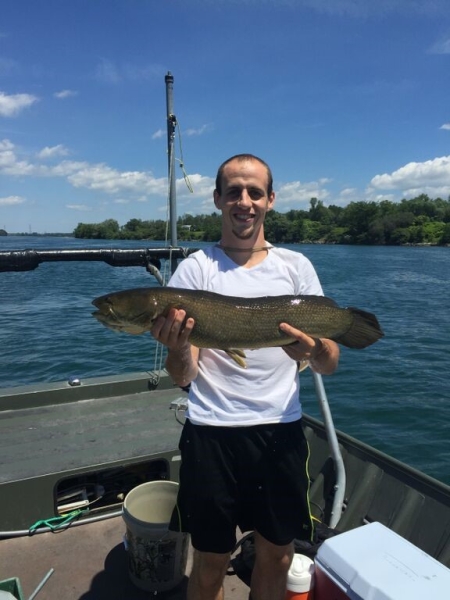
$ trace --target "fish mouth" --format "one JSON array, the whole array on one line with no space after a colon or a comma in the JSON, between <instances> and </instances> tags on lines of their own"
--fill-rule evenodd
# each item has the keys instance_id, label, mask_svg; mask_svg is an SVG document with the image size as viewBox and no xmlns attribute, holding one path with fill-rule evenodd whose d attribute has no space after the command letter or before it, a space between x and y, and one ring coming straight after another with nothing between
<instances>
[{"instance_id":1,"label":"fish mouth","mask_svg":"<svg viewBox=\"0 0 450 600\"><path fill-rule=\"evenodd\" d=\"M121 322L121 319L116 315L112 309L106 310L100 309L93 312L92 311L92 315L99 321L104 324L109 326L113 326Z\"/></svg>"},{"instance_id":2,"label":"fish mouth","mask_svg":"<svg viewBox=\"0 0 450 600\"><path fill-rule=\"evenodd\" d=\"M101 323L112 330L119 331L124 331L133 334L139 334L149 330L155 319L155 318L149 320L145 310L132 316L120 314L114 308L112 303L93 301L93 303L98 309L91 314Z\"/></svg>"},{"instance_id":3,"label":"fish mouth","mask_svg":"<svg viewBox=\"0 0 450 600\"><path fill-rule=\"evenodd\" d=\"M125 319L116 314L112 307L109 307L107 311L100 309L91 313L98 321L111 330L118 332L125 332L134 335L139 335L150 329L146 326L141 324L138 320L145 314L136 315L133 319L125 318Z\"/></svg>"},{"instance_id":4,"label":"fish mouth","mask_svg":"<svg viewBox=\"0 0 450 600\"><path fill-rule=\"evenodd\" d=\"M117 331L124 331L124 328L114 315L114 313L111 314L111 311L105 312L101 310L93 311L92 315L101 323L108 328Z\"/></svg>"},{"instance_id":5,"label":"fish mouth","mask_svg":"<svg viewBox=\"0 0 450 600\"><path fill-rule=\"evenodd\" d=\"M109 320L114 321L118 321L123 320L115 313L112 303L102 300L96 299L91 302L98 309L92 313L98 320L103 321L107 321Z\"/></svg>"}]
</instances>

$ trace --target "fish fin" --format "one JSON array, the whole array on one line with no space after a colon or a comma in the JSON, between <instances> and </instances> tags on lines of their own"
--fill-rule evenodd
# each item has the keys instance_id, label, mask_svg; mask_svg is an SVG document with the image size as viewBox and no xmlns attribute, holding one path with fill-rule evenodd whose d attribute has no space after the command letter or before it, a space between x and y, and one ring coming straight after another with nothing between
<instances>
[{"instance_id":1,"label":"fish fin","mask_svg":"<svg viewBox=\"0 0 450 600\"><path fill-rule=\"evenodd\" d=\"M347 347L357 349L362 349L374 343L385 335L384 334L375 315L369 312L349 306L346 310L351 312L353 316L353 320L351 325L347 331L341 336L334 338L335 341Z\"/></svg>"},{"instance_id":2,"label":"fish fin","mask_svg":"<svg viewBox=\"0 0 450 600\"><path fill-rule=\"evenodd\" d=\"M299 373L305 370L310 366L310 361L307 359L303 359L305 360L300 360L298 364L298 369Z\"/></svg>"},{"instance_id":3,"label":"fish fin","mask_svg":"<svg viewBox=\"0 0 450 600\"><path fill-rule=\"evenodd\" d=\"M243 368L247 368L246 362L245 361L246 355L244 351L240 349L224 349L224 353L225 351L237 364Z\"/></svg>"}]
</instances>

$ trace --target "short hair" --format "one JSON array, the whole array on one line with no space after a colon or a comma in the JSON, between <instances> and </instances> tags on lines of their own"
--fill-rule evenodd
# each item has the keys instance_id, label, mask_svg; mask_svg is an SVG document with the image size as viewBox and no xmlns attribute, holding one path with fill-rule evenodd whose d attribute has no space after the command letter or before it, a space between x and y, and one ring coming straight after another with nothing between
<instances>
[{"instance_id":1,"label":"short hair","mask_svg":"<svg viewBox=\"0 0 450 600\"><path fill-rule=\"evenodd\" d=\"M254 155L247 153L235 155L223 162L218 169L215 184L216 191L220 196L222 193L222 178L224 169L226 165L235 160L240 162L251 161L256 161L263 165L266 169L268 178L268 184L267 191L268 195L272 194L273 188L273 177L272 172L269 166L265 161L258 157Z\"/></svg>"}]
</instances>

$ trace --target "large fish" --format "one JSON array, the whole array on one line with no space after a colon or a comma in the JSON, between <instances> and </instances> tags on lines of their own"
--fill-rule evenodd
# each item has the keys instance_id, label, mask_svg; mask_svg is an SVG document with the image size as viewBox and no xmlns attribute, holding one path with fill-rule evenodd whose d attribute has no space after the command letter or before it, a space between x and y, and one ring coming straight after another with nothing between
<instances>
[{"instance_id":1,"label":"large fish","mask_svg":"<svg viewBox=\"0 0 450 600\"><path fill-rule=\"evenodd\" d=\"M341 308L330 298L310 295L290 295L249 298L226 296L211 292L167 287L156 288L138 288L111 293L97 298L92 303L99 309L92 314L107 327L132 334L140 334L151 329L156 318L160 315L166 315L171 308L184 309L188 317L194 318L195 325L190 337L192 344L200 348L210 348L224 350L239 364L245 367L243 350L288 345L296 341L279 329L279 324L285 322L315 338L328 338L350 348L364 348L374 343L384 335L374 314L353 307Z\"/></svg>"}]
</instances>

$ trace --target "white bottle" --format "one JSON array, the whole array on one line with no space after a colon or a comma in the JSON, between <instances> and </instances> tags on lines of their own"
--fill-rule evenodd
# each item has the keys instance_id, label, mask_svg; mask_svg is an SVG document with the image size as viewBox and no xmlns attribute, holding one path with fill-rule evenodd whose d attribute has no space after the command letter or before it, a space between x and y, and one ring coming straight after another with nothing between
<instances>
[{"instance_id":1,"label":"white bottle","mask_svg":"<svg viewBox=\"0 0 450 600\"><path fill-rule=\"evenodd\" d=\"M313 600L313 585L314 563L309 557L299 554L294 554L294 556L288 573L287 582L286 600Z\"/></svg>"}]
</instances>

